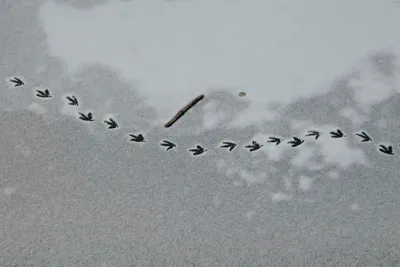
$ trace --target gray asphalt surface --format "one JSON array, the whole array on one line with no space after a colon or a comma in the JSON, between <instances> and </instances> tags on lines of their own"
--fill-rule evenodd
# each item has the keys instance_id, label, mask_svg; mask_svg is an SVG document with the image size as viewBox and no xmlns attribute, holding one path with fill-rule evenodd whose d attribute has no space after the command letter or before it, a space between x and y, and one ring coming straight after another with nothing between
<instances>
[{"instance_id":1,"label":"gray asphalt surface","mask_svg":"<svg viewBox=\"0 0 400 267\"><path fill-rule=\"evenodd\" d=\"M345 170L333 165L313 171L292 167L290 160L296 152L273 164L262 154L250 158L248 151L238 149L231 153L213 148L221 141L234 140L243 146L258 129L252 126L244 130L227 130L223 124L203 135L177 134L178 129L196 129L202 116L201 109L195 109L174 127L165 130L164 124L148 133L147 118L154 118L154 111L143 103L132 85L120 81L116 72L105 66L88 66L73 77L65 71L61 61L49 55L45 35L38 18L39 0L0 0L0 72L2 79L12 76L23 77L26 86L14 88L2 83L0 98L0 267L50 266L400 266L400 191L398 138L400 103L400 95L394 95L374 107L368 122L361 126L376 140L394 143L395 156L381 155L374 146L363 144L349 134L352 145L363 148L372 166L354 165ZM285 136L292 135L291 120L312 119L317 123L339 124L344 132L349 133L360 130L349 120L339 115L337 109L354 106L350 77L334 81L330 93L297 102L284 109L282 118L264 127ZM99 122L92 127L74 117L62 115L59 110L64 100L59 96L71 90L94 115L101 113L107 99L112 101L108 108L121 115L119 121L121 128L112 132ZM261 169L269 178L259 184L234 186L237 177L222 174L215 158L225 159L228 167L238 166L244 170ZM284 179L291 176L295 185L299 174L317 177L312 190L307 193L295 189L292 201L272 202L270 192L285 191ZM246 106L229 92L220 91L206 97L224 104L219 107L232 114L227 123ZM387 50L370 57L377 73L392 77L395 71L393 64L398 58ZM44 84L52 91L53 99L39 101L46 107L47 113L41 115L26 109L35 99L33 87ZM192 157L186 150L198 144L210 149L210 153L200 157ZM143 133L148 141L142 144L130 143L126 133ZM175 141L177 148L167 152L157 144L164 139ZM337 171L340 177L336 180L327 177L328 171ZM390 122L388 127L380 127L378 121L383 118ZM360 206L359 211L349 208L355 200ZM77 8L89 8L95 1L88 1L88 7L79 4ZM244 216L254 210L251 220ZM44 72L36 73L38 67L43 68ZM71 5L78 1L62 1Z\"/></svg>"}]
</instances>

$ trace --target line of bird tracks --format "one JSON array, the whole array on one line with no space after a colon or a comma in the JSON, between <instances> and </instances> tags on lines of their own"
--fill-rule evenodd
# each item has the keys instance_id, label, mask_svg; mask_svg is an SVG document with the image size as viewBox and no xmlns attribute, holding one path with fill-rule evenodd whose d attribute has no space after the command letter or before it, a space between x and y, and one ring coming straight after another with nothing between
<instances>
[{"instance_id":1,"label":"line of bird tracks","mask_svg":"<svg viewBox=\"0 0 400 267\"><path fill-rule=\"evenodd\" d=\"M204 95L202 94L194 99L176 114L174 118L169 121L165 126L167 128L171 127L178 120L190 109L203 99ZM389 145L385 145L379 144L379 151L384 154L394 156L393 146ZM132 142L141 143L146 142L145 137L140 133L138 134L129 134L130 140ZM43 90L36 90L36 97L46 99L52 98L51 92L47 89ZM199 145L195 147L187 150L195 156L200 155L208 151L208 150ZM246 145L245 147L250 152L256 151L265 146L253 140L250 145ZM80 113L79 119L86 122L95 122L94 115L90 112L86 114ZM223 141L220 148L232 151L237 147L236 143L225 141ZM335 131L330 132L330 137L335 139L346 138L346 136L339 128ZM298 137L293 137L293 140L286 142L294 148L303 144L304 140ZM177 145L167 140L163 140L160 146L166 147L166 152L177 147ZM16 87L21 87L26 85L18 76L8 80ZM113 129L120 128L116 121L111 118L103 122L108 125L108 129ZM284 138L270 137L267 143L271 143L277 146L283 144ZM316 140L322 135L321 131L311 130L304 136L308 137L312 137ZM77 97L72 95L73 96L67 96L68 104L72 106L79 106L79 102ZM362 142L372 142L372 138L364 132L355 134L360 137Z\"/></svg>"}]
</instances>

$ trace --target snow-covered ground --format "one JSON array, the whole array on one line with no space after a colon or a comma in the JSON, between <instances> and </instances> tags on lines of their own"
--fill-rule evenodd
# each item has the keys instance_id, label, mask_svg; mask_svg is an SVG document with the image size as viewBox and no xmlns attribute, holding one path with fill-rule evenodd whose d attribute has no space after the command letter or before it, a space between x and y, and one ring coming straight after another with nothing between
<instances>
[{"instance_id":1,"label":"snow-covered ground","mask_svg":"<svg viewBox=\"0 0 400 267\"><path fill-rule=\"evenodd\" d=\"M115 69L122 79L134 86L135 91L156 114L155 118L146 118L153 127L165 124L182 107L199 94L205 94L207 103L204 107L203 129L196 132L213 130L222 124L229 129L244 129L251 125L262 128L265 122L273 123L282 117L281 108L297 101L335 91L335 81L350 75L348 82L353 91L352 107L339 108L335 111L358 126L368 120L370 108L399 90L400 71L389 78L376 72L372 61L375 54L383 50L394 54L400 51L400 36L398 32L400 6L390 1L379 2L373 1L348 2L343 0L325 2L310 0L300 2L273 0L269 1L261 0L249 1L235 0L227 2L222 0L162 1L137 0L133 1L114 1L87 9L79 9L70 5L61 5L51 1L46 2L40 10L40 15L47 37L47 45L51 54L61 59L69 73L73 75L89 64L101 64ZM361 149L353 149L344 142L329 142L327 133L319 140L326 162L346 166L356 163L368 163ZM206 98L215 91L231 92L239 100L249 105L226 124L228 115L221 106L228 104L223 102L219 107ZM292 122L295 135L316 127L323 128L326 133L342 126L328 124L319 126L313 120ZM307 159L315 153L304 148L295 162L316 169ZM271 146L263 149L272 158L278 158L286 150ZM252 136L248 139L267 140L269 132ZM238 95L242 90L248 94L243 100ZM391 70L399 70L398 62L394 62ZM98 94L102 95L98 88L92 88ZM113 114L118 114L120 110L112 110ZM194 133L193 129L187 129L189 133Z\"/></svg>"},{"instance_id":2,"label":"snow-covered ground","mask_svg":"<svg viewBox=\"0 0 400 267\"><path fill-rule=\"evenodd\" d=\"M251 105L242 115L233 122L235 126L244 127L253 124L259 124L274 117L273 111L265 112L266 105L277 102L286 104L304 97L328 92L334 79L350 70L371 53L386 49L400 52L399 17L400 6L389 0L380 1L364 0L348 1L344 0L332 1L306 0L302 1L262 0L192 0L182 1L137 0L133 1L114 1L88 9L80 9L67 5L60 5L50 1L42 6L40 13L47 36L48 48L53 55L61 58L70 72L76 72L82 65L99 63L117 69L122 77L134 84L136 89L157 112L157 122L161 123L168 120L181 107L200 94L206 94L214 90L225 89L237 94L242 91L246 92ZM377 103L388 96L393 89L393 84L382 86L366 69L359 79L359 90L356 100L360 107Z\"/></svg>"},{"instance_id":3,"label":"snow-covered ground","mask_svg":"<svg viewBox=\"0 0 400 267\"><path fill-rule=\"evenodd\" d=\"M236 0L3 0L0 5L0 73L5 82L0 85L0 160L0 266L319 266L396 266L400 261L399 192L400 152L399 143L400 85L400 4L395 1ZM201 93L206 97L171 128L163 126L181 108ZM79 113L93 113L94 122L78 120ZM189 150L199 145L206 149L205 153L194 157ZM35 90L49 90L52 98L38 98ZM10 80L18 76L25 84L16 88ZM69 105L66 97L76 96L79 106ZM107 129L109 117L120 125L115 129ZM305 142L293 147L287 143L295 137ZM160 144L165 140L177 145L170 150ZM235 145L230 152L221 142L230 142ZM333 138L331 132L344 132L344 137ZM259 144L261 149L249 152L249 146ZM362 143L362 131L372 138ZM280 144L268 142L270 137L279 138ZM319 137L307 135L310 131L319 131ZM144 136L145 142L136 142L139 134ZM246 97L238 97L239 92L246 92ZM387 154L378 149L385 145Z\"/></svg>"}]
</instances>

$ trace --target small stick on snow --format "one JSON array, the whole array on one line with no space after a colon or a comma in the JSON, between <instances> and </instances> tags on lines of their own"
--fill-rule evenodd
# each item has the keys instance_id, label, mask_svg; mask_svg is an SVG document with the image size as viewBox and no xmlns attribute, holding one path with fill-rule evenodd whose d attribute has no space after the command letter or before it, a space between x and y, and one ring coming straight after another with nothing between
<instances>
[{"instance_id":1,"label":"small stick on snow","mask_svg":"<svg viewBox=\"0 0 400 267\"><path fill-rule=\"evenodd\" d=\"M179 119L191 108L204 98L204 96L203 94L197 97L193 100L176 114L173 119L172 119L164 126L167 128L171 127L175 122Z\"/></svg>"}]
</instances>

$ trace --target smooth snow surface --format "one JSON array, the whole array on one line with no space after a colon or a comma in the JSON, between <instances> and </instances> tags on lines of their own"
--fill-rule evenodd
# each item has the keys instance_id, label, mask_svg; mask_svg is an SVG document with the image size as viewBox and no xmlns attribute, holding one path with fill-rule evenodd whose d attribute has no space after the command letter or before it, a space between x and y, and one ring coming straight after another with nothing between
<instances>
[{"instance_id":1,"label":"smooth snow surface","mask_svg":"<svg viewBox=\"0 0 400 267\"><path fill-rule=\"evenodd\" d=\"M167 121L184 105L197 95L217 89L229 89L237 94L243 90L247 93L246 98L253 104L232 124L243 127L252 124L259 124L276 116L273 112L265 112L265 106L273 101L287 103L300 98L328 91L333 80L348 70L367 55L377 50L398 48L400 44L400 6L394 5L392 1L348 1L344 0L332 1L305 0L301 1L259 0L248 1L240 0L200 0L182 1L137 0L133 1L114 1L88 9L81 10L49 1L41 8L41 16L47 35L49 48L52 54L63 59L70 72L75 72L86 63L101 63L117 69L123 77L133 83L139 92L158 113L157 122ZM387 96L386 90L373 87L374 95L364 93L371 88L364 88L358 97L361 103L369 104ZM206 123L206 128L212 127L214 123Z\"/></svg>"}]
</instances>

